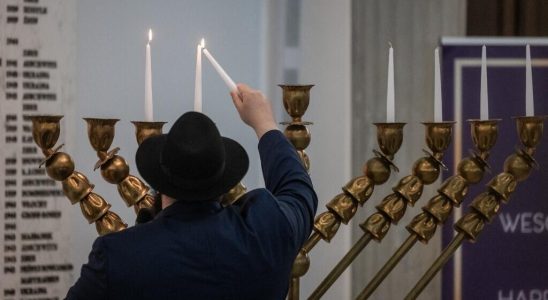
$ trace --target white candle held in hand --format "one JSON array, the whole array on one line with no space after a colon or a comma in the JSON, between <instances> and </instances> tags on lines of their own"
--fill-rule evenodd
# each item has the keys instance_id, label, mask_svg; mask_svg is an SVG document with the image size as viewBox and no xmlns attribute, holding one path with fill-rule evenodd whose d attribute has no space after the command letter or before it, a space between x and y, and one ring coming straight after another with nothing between
<instances>
[{"instance_id":1,"label":"white candle held in hand","mask_svg":"<svg viewBox=\"0 0 548 300\"><path fill-rule=\"evenodd\" d=\"M152 88L151 62L151 54L150 43L152 39L152 32L149 28L148 38L148 42L146 46L146 54L145 87L145 121L153 121L153 109Z\"/></svg>"},{"instance_id":2,"label":"white candle held in hand","mask_svg":"<svg viewBox=\"0 0 548 300\"><path fill-rule=\"evenodd\" d=\"M393 50L392 45L390 45L389 52L388 72L387 81L387 117L386 122L395 122L395 107L394 76L394 69L393 54Z\"/></svg>"},{"instance_id":3,"label":"white candle held in hand","mask_svg":"<svg viewBox=\"0 0 548 300\"><path fill-rule=\"evenodd\" d=\"M203 51L204 55L206 56L218 73L225 83L231 92L232 91L237 91L237 87L235 83L234 82L224 70L220 65L213 57L208 50L204 46Z\"/></svg>"},{"instance_id":4,"label":"white candle held in hand","mask_svg":"<svg viewBox=\"0 0 548 300\"><path fill-rule=\"evenodd\" d=\"M530 51L530 46L528 43L526 46L526 102L526 116L534 116L534 101L533 92L532 71L532 67Z\"/></svg>"},{"instance_id":5,"label":"white candle held in hand","mask_svg":"<svg viewBox=\"0 0 548 300\"><path fill-rule=\"evenodd\" d=\"M440 69L439 54L439 50L437 47L435 50L435 56L434 79L435 83L434 92L434 121L437 122L442 122L442 106L441 83Z\"/></svg>"},{"instance_id":6,"label":"white candle held in hand","mask_svg":"<svg viewBox=\"0 0 548 300\"><path fill-rule=\"evenodd\" d=\"M197 47L196 69L195 78L195 90L194 107L194 111L198 112L202 112L202 50L204 46L204 39L202 38L201 42Z\"/></svg>"},{"instance_id":7,"label":"white candle held in hand","mask_svg":"<svg viewBox=\"0 0 548 300\"><path fill-rule=\"evenodd\" d=\"M481 70L480 94L480 120L489 120L488 105L488 91L487 72L486 51L486 47L484 44L482 47Z\"/></svg>"}]
</instances>

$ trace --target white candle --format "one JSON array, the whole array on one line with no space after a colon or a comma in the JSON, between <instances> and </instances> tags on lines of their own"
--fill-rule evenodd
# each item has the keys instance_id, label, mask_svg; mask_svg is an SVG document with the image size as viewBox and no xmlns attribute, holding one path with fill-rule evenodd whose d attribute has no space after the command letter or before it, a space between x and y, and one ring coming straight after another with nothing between
<instances>
[{"instance_id":1,"label":"white candle","mask_svg":"<svg viewBox=\"0 0 548 300\"><path fill-rule=\"evenodd\" d=\"M390 45L389 52L388 72L387 83L387 117L386 122L395 122L395 106L394 93L395 95L394 88L394 71L393 54L393 50L392 45Z\"/></svg>"},{"instance_id":2,"label":"white candle","mask_svg":"<svg viewBox=\"0 0 548 300\"><path fill-rule=\"evenodd\" d=\"M148 38L148 42L146 46L146 59L145 82L145 121L153 121L153 109L152 88L151 62L151 55L150 42L152 39L152 32L149 28Z\"/></svg>"},{"instance_id":3,"label":"white candle","mask_svg":"<svg viewBox=\"0 0 548 300\"><path fill-rule=\"evenodd\" d=\"M197 47L196 69L195 76L195 90L194 107L194 111L201 112L202 112L202 50L204 46L204 39L202 38L201 42Z\"/></svg>"},{"instance_id":4,"label":"white candle","mask_svg":"<svg viewBox=\"0 0 548 300\"><path fill-rule=\"evenodd\" d=\"M208 59L216 70L225 83L231 92L232 91L237 91L237 87L235 83L234 82L219 64L213 57L208 50L204 46L203 51L203 52Z\"/></svg>"},{"instance_id":5,"label":"white candle","mask_svg":"<svg viewBox=\"0 0 548 300\"><path fill-rule=\"evenodd\" d=\"M442 122L442 106L441 83L440 69L439 54L439 50L437 47L435 50L435 63L434 78L435 82L434 91L434 121L437 122Z\"/></svg>"},{"instance_id":6,"label":"white candle","mask_svg":"<svg viewBox=\"0 0 548 300\"><path fill-rule=\"evenodd\" d=\"M528 43L526 46L526 116L534 116L534 102L533 91L532 72L532 68L530 50L530 46Z\"/></svg>"},{"instance_id":7,"label":"white candle","mask_svg":"<svg viewBox=\"0 0 548 300\"><path fill-rule=\"evenodd\" d=\"M486 47L484 44L482 47L481 70L481 80L480 85L481 83L480 92L480 120L489 120L488 107L488 91L487 74L486 51Z\"/></svg>"}]
</instances>

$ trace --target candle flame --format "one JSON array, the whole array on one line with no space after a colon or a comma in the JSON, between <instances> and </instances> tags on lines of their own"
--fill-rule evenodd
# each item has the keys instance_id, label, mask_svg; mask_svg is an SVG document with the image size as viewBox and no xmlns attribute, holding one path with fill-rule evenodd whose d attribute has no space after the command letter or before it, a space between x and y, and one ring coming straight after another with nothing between
<instances>
[{"instance_id":1,"label":"candle flame","mask_svg":"<svg viewBox=\"0 0 548 300\"><path fill-rule=\"evenodd\" d=\"M205 40L206 39L202 38L200 44L201 47L204 48L205 48Z\"/></svg>"},{"instance_id":2,"label":"candle flame","mask_svg":"<svg viewBox=\"0 0 548 300\"><path fill-rule=\"evenodd\" d=\"M388 41L389 47L392 48L393 48L391 41Z\"/></svg>"},{"instance_id":3,"label":"candle flame","mask_svg":"<svg viewBox=\"0 0 548 300\"><path fill-rule=\"evenodd\" d=\"M148 41L149 43L152 39L152 31L153 30L149 29L148 36Z\"/></svg>"}]
</instances>

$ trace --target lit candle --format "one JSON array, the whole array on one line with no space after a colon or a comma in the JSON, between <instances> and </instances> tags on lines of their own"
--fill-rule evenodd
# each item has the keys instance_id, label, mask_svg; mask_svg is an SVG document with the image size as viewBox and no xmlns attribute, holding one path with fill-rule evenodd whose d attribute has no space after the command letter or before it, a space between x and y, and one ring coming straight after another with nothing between
<instances>
[{"instance_id":1,"label":"lit candle","mask_svg":"<svg viewBox=\"0 0 548 300\"><path fill-rule=\"evenodd\" d=\"M152 39L152 32L149 28L148 37L148 42L146 46L146 59L145 82L145 121L153 121L153 109L152 88L151 62L151 54L150 43Z\"/></svg>"},{"instance_id":2,"label":"lit candle","mask_svg":"<svg viewBox=\"0 0 548 300\"><path fill-rule=\"evenodd\" d=\"M220 65L213 57L208 50L204 46L203 51L204 55L206 56L218 73L225 83L231 92L232 91L237 91L237 87L235 83L234 82L224 70Z\"/></svg>"},{"instance_id":3,"label":"lit candle","mask_svg":"<svg viewBox=\"0 0 548 300\"><path fill-rule=\"evenodd\" d=\"M195 92L194 107L194 111L201 112L202 112L202 50L204 46L205 43L203 37L201 41L201 42L197 47L196 69L195 76Z\"/></svg>"},{"instance_id":4,"label":"lit candle","mask_svg":"<svg viewBox=\"0 0 548 300\"><path fill-rule=\"evenodd\" d=\"M526 116L534 116L534 102L533 91L532 72L532 68L530 50L530 46L528 43L526 46Z\"/></svg>"},{"instance_id":5,"label":"lit candle","mask_svg":"<svg viewBox=\"0 0 548 300\"><path fill-rule=\"evenodd\" d=\"M393 49L390 43L389 54L388 70L387 87L387 118L386 122L395 122L395 116L394 83L394 72L393 53Z\"/></svg>"},{"instance_id":6,"label":"lit candle","mask_svg":"<svg viewBox=\"0 0 548 300\"><path fill-rule=\"evenodd\" d=\"M488 107L488 91L487 74L486 51L486 47L484 44L482 47L481 70L481 80L480 85L481 83L480 92L480 116L481 120L489 120Z\"/></svg>"},{"instance_id":7,"label":"lit candle","mask_svg":"<svg viewBox=\"0 0 548 300\"><path fill-rule=\"evenodd\" d=\"M437 47L435 50L435 66L434 75L435 79L434 94L434 121L437 122L442 122L442 105L441 84L440 69L439 54L439 50Z\"/></svg>"}]
</instances>

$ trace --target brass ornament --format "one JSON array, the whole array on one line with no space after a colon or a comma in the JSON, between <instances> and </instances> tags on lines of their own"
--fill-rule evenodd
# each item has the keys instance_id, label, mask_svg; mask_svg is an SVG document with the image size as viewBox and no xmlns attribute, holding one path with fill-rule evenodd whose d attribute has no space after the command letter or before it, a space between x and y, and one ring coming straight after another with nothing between
<instances>
[{"instance_id":1,"label":"brass ornament","mask_svg":"<svg viewBox=\"0 0 548 300\"><path fill-rule=\"evenodd\" d=\"M63 192L72 204L80 203L81 210L84 216L90 223L95 222L97 231L101 235L125 229L127 225L123 223L119 216L109 210L110 206L101 196L92 192L94 186L89 181L86 176L81 173L74 170L74 163L68 154L61 152L57 152L61 145L54 149L60 134L60 121L63 116L31 116L32 126L32 134L36 144L40 147L45 156L46 172L51 178L58 181L62 181Z\"/></svg>"},{"instance_id":2,"label":"brass ornament","mask_svg":"<svg viewBox=\"0 0 548 300\"><path fill-rule=\"evenodd\" d=\"M453 206L454 206L454 202L444 195L439 194L432 197L429 202L421 209L426 213L432 217L436 222L436 223L440 225L444 223L449 217L451 215Z\"/></svg>"},{"instance_id":3,"label":"brass ornament","mask_svg":"<svg viewBox=\"0 0 548 300\"><path fill-rule=\"evenodd\" d=\"M310 89L315 85L279 85L283 91L283 105L286 111L292 118L294 122L301 122L301 119L308 107L310 98Z\"/></svg>"},{"instance_id":4,"label":"brass ornament","mask_svg":"<svg viewBox=\"0 0 548 300\"><path fill-rule=\"evenodd\" d=\"M412 175L408 175L400 180L398 184L393 188L393 191L399 194L405 198L411 205L414 205L422 195L424 185L420 178L416 176Z\"/></svg>"},{"instance_id":5,"label":"brass ornament","mask_svg":"<svg viewBox=\"0 0 548 300\"><path fill-rule=\"evenodd\" d=\"M292 277L300 277L304 275L308 271L310 264L310 260L308 255L305 251L301 249L297 255L297 256L292 267L291 274Z\"/></svg>"},{"instance_id":6,"label":"brass ornament","mask_svg":"<svg viewBox=\"0 0 548 300\"><path fill-rule=\"evenodd\" d=\"M335 215L335 214L329 211L326 211L317 216L314 223L314 231L318 233L326 242L329 242L336 233L340 225L341 221Z\"/></svg>"},{"instance_id":7,"label":"brass ornament","mask_svg":"<svg viewBox=\"0 0 548 300\"><path fill-rule=\"evenodd\" d=\"M380 157L373 157L366 162L363 167L363 174L367 177L371 179L376 185L384 184L389 178L391 174L390 165L386 163L384 159Z\"/></svg>"},{"instance_id":8,"label":"brass ornament","mask_svg":"<svg viewBox=\"0 0 548 300\"><path fill-rule=\"evenodd\" d=\"M303 150L307 148L310 143L311 139L311 135L309 129L305 126L301 124L291 124L284 129L284 134L294 146L298 150Z\"/></svg>"},{"instance_id":9,"label":"brass ornament","mask_svg":"<svg viewBox=\"0 0 548 300\"><path fill-rule=\"evenodd\" d=\"M222 196L221 200L221 204L225 207L233 204L237 202L242 196L246 194L247 190L247 187L241 182L231 189L225 194Z\"/></svg>"},{"instance_id":10,"label":"brass ornament","mask_svg":"<svg viewBox=\"0 0 548 300\"><path fill-rule=\"evenodd\" d=\"M444 181L438 190L439 194L444 196L451 200L454 206L459 207L462 202L467 194L468 190L469 181L466 180L466 178L460 175L456 175L451 177ZM435 199L431 201L436 201Z\"/></svg>"},{"instance_id":11,"label":"brass ornament","mask_svg":"<svg viewBox=\"0 0 548 300\"><path fill-rule=\"evenodd\" d=\"M333 198L331 201L326 204L326 206L328 209L339 217L340 221L346 225L355 214L357 210L358 205L356 200L349 196L345 193L341 193Z\"/></svg>"},{"instance_id":12,"label":"brass ornament","mask_svg":"<svg viewBox=\"0 0 548 300\"><path fill-rule=\"evenodd\" d=\"M134 123L136 140L139 146L144 140L150 137L154 136L161 135L163 126L166 122L139 121L138 121L133 121L130 123Z\"/></svg>"},{"instance_id":13,"label":"brass ornament","mask_svg":"<svg viewBox=\"0 0 548 300\"><path fill-rule=\"evenodd\" d=\"M361 229L371 235L375 240L380 242L384 237L389 230L391 225L390 221L380 212L376 212L359 225Z\"/></svg>"},{"instance_id":14,"label":"brass ornament","mask_svg":"<svg viewBox=\"0 0 548 300\"><path fill-rule=\"evenodd\" d=\"M411 222L405 228L412 234L416 235L420 241L426 244L433 236L436 230L438 221L427 213L423 212L413 218Z\"/></svg>"},{"instance_id":15,"label":"brass ornament","mask_svg":"<svg viewBox=\"0 0 548 300\"><path fill-rule=\"evenodd\" d=\"M404 215L407 207L406 203L406 199L400 195L395 193L392 193L385 197L380 204L376 206L377 210L384 213L385 216L389 218L391 223L396 224Z\"/></svg>"},{"instance_id":16,"label":"brass ornament","mask_svg":"<svg viewBox=\"0 0 548 300\"><path fill-rule=\"evenodd\" d=\"M375 183L367 176L358 176L349 181L343 188L343 191L349 195L355 200L356 200L361 207L362 207L372 194L374 190Z\"/></svg>"}]
</instances>

